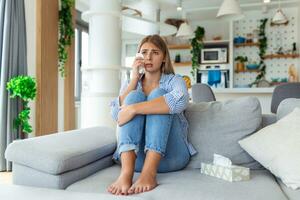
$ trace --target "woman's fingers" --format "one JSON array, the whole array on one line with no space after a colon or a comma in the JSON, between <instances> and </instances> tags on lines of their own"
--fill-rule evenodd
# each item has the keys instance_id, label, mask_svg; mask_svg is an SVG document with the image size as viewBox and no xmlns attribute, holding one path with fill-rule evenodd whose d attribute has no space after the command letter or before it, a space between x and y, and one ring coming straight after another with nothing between
<instances>
[{"instance_id":1,"label":"woman's fingers","mask_svg":"<svg viewBox=\"0 0 300 200\"><path fill-rule=\"evenodd\" d=\"M129 121L133 118L135 114L132 111L131 107L127 105L123 104L125 105L120 106L121 111L120 109L118 116L118 125L121 126L128 122Z\"/></svg>"},{"instance_id":2,"label":"woman's fingers","mask_svg":"<svg viewBox=\"0 0 300 200\"><path fill-rule=\"evenodd\" d=\"M139 67L144 65L144 61L142 60L135 60L134 65L133 63L133 67L137 69Z\"/></svg>"}]
</instances>

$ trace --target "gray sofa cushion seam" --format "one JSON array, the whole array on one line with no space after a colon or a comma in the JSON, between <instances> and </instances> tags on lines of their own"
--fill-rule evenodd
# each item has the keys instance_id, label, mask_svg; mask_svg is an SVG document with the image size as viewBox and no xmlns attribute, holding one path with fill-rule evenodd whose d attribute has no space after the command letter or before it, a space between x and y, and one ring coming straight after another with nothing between
<instances>
[{"instance_id":1,"label":"gray sofa cushion seam","mask_svg":"<svg viewBox=\"0 0 300 200\"><path fill-rule=\"evenodd\" d=\"M31 168L42 172L54 175L57 175L65 173L65 172L73 170L81 167L100 159L113 154L116 147L116 142L115 142L113 143L112 143L101 146L101 148L99 148L85 152L69 158L67 159L53 159L52 161L53 163L57 163L57 167L54 169L48 171L38 168L36 168L24 163L16 161L12 161L14 162ZM110 153L103 154L101 156L101 151L99 154L100 155L98 158L98 156L88 162L83 164L83 165L75 167L67 167L69 168L64 167L69 165L64 164L67 163L68 160L73 160L71 159L77 160L81 160L80 156L81 157L85 156L87 154L96 154L96 152L101 150L103 148L112 149ZM65 171L64 168L66 168L67 169Z\"/></svg>"},{"instance_id":2,"label":"gray sofa cushion seam","mask_svg":"<svg viewBox=\"0 0 300 200\"><path fill-rule=\"evenodd\" d=\"M61 171L64 169L64 163L67 163L65 162L72 159L76 160L77 159L82 160L78 157L81 157L87 154L91 154L95 152L99 151L99 149L94 149L94 150L87 152L85 152L79 155L74 156L76 157L71 157L67 159L58 161L59 162L56 172L57 170L58 174L61 174L72 170L77 168L72 168L71 168L65 171ZM116 147L116 143L110 143L112 144L108 144L101 147L102 148L112 148L112 146L114 150L110 153L108 154L104 154L100 157L97 157L99 158L93 160L88 163L86 163L83 165L79 167L78 168L79 168L88 164L96 161L109 155L112 155L114 152ZM62 172L59 172L60 171Z\"/></svg>"},{"instance_id":3,"label":"gray sofa cushion seam","mask_svg":"<svg viewBox=\"0 0 300 200\"><path fill-rule=\"evenodd\" d=\"M289 199L288 195L286 193L282 188L280 185L280 184L275 176L274 178L280 189L286 198Z\"/></svg>"},{"instance_id":4,"label":"gray sofa cushion seam","mask_svg":"<svg viewBox=\"0 0 300 200\"><path fill-rule=\"evenodd\" d=\"M61 159L56 161L60 164L58 164L56 170L53 170L56 172L50 172L48 173L56 175L64 173L71 170L76 169L76 168L71 168L64 171L63 170L65 167L65 162L66 164L68 160L73 160L71 159L78 160L82 160L79 158L87 154L91 154L95 152L99 151L99 148L89 151L83 153L67 159L63 160ZM105 148L110 148L114 147L114 149L111 153L107 154L104 154L100 157L95 158L97 159L94 159L88 163L85 163L84 165L77 167L78 168L79 168L93 162L109 155L113 154L116 147L116 143L112 143L108 144L103 146L102 145L100 149Z\"/></svg>"}]
</instances>

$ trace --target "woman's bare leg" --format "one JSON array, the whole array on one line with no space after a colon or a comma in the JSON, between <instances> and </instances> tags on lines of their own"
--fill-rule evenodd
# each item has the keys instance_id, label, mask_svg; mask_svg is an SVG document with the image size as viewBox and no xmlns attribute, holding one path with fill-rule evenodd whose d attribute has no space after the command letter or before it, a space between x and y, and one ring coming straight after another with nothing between
<instances>
[{"instance_id":1,"label":"woman's bare leg","mask_svg":"<svg viewBox=\"0 0 300 200\"><path fill-rule=\"evenodd\" d=\"M133 151L129 151L121 153L121 172L117 180L108 187L108 192L118 195L127 195L128 193L128 191L132 184L132 180L134 172L136 156L134 151L132 150Z\"/></svg>"},{"instance_id":2,"label":"woman's bare leg","mask_svg":"<svg viewBox=\"0 0 300 200\"><path fill-rule=\"evenodd\" d=\"M132 194L135 193L135 194L152 190L153 189L157 186L156 176L157 174L157 168L158 168L161 157L162 156L158 153L150 150L148 150L146 156L142 171L139 177L136 182L132 185L128 191L128 194Z\"/></svg>"},{"instance_id":3,"label":"woman's bare leg","mask_svg":"<svg viewBox=\"0 0 300 200\"><path fill-rule=\"evenodd\" d=\"M118 135L119 140L118 147L114 155L114 159L121 161L121 171L120 175L115 182L110 185L107 189L110 193L118 195L127 195L128 190L132 184L132 179L135 167L136 156L135 151L138 151L138 144L140 144L144 132L145 116L141 115L136 115L132 120L121 126ZM124 105L129 105L145 101L146 97L144 93L140 90L132 90L126 97L124 101Z\"/></svg>"}]
</instances>

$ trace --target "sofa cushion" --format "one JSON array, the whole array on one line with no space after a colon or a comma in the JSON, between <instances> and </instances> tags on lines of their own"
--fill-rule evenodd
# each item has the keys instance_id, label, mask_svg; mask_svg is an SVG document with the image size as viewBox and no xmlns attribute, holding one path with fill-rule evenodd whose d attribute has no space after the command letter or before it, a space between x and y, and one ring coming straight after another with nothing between
<instances>
[{"instance_id":1,"label":"sofa cushion","mask_svg":"<svg viewBox=\"0 0 300 200\"><path fill-rule=\"evenodd\" d=\"M300 109L300 99L294 98L289 98L284 100L279 104L277 112L277 120L279 120L294 110L295 107L299 107Z\"/></svg>"},{"instance_id":2,"label":"sofa cushion","mask_svg":"<svg viewBox=\"0 0 300 200\"><path fill-rule=\"evenodd\" d=\"M213 161L213 154L216 153L227 157L231 159L233 164L240 165L254 169L261 168L261 165L254 160L249 154L242 149L238 143L238 141L250 135L260 128L262 120L261 108L258 99L254 97L244 97L224 102L215 102L190 104L186 110L185 114L189 123L189 131L188 138L199 153L192 157L188 167L191 168L200 168L202 162L209 163Z\"/></svg>"},{"instance_id":3,"label":"sofa cushion","mask_svg":"<svg viewBox=\"0 0 300 200\"><path fill-rule=\"evenodd\" d=\"M13 184L31 186L48 188L59 189L64 189L68 186L75 182L84 178L100 170L108 167L113 165L112 156L110 155L80 168L69 171L62 174L55 175L39 171L29 167L16 163L13 164Z\"/></svg>"},{"instance_id":4,"label":"sofa cushion","mask_svg":"<svg viewBox=\"0 0 300 200\"><path fill-rule=\"evenodd\" d=\"M295 108L294 111L278 121L274 124L269 126L262 129L256 133L240 141L241 146L260 163L278 177L289 187L293 189L300 188L300 147L299 149L300 141L300 108Z\"/></svg>"},{"instance_id":5,"label":"sofa cushion","mask_svg":"<svg viewBox=\"0 0 300 200\"><path fill-rule=\"evenodd\" d=\"M251 170L251 179L248 181L244 181L231 183L217 178L201 174L199 169L186 169L181 171L166 173L159 173L157 176L158 185L154 190L136 195L132 197L142 197L143 199L156 200L164 200L168 199L177 200L193 200L197 199L210 200L222 200L226 199L235 200L262 200L267 199L278 200L282 200L286 199L271 173L266 170ZM115 165L114 166L107 168L69 186L66 190L77 192L108 193L106 188L113 182L114 182L119 175L121 166ZM140 173L135 173L133 180L136 180Z\"/></svg>"},{"instance_id":6,"label":"sofa cushion","mask_svg":"<svg viewBox=\"0 0 300 200\"><path fill-rule=\"evenodd\" d=\"M291 189L286 186L278 177L277 180L277 181L285 195L287 196L289 200L299 200L300 198L300 189L296 190Z\"/></svg>"},{"instance_id":7,"label":"sofa cushion","mask_svg":"<svg viewBox=\"0 0 300 200\"><path fill-rule=\"evenodd\" d=\"M114 130L106 127L94 127L90 128L69 131L38 137L31 138L14 142L9 145L5 153L6 159L13 162L44 172L55 175L63 173L70 170L76 169L107 156L113 154L116 147L116 140Z\"/></svg>"},{"instance_id":8,"label":"sofa cushion","mask_svg":"<svg viewBox=\"0 0 300 200\"><path fill-rule=\"evenodd\" d=\"M40 199L47 200L63 200L67 199L74 200L132 200L142 200L142 198L130 196L131 197L119 196L115 196L108 194L85 193L81 193L62 190L58 190L42 188L32 187L13 185L1 185L0 183L0 199L5 200L42 200Z\"/></svg>"}]
</instances>

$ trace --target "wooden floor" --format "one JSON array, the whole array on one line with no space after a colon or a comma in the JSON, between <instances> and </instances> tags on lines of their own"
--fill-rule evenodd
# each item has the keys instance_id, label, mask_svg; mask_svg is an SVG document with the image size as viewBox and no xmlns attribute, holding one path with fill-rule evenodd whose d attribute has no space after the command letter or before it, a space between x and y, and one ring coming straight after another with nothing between
<instances>
[{"instance_id":1,"label":"wooden floor","mask_svg":"<svg viewBox=\"0 0 300 200\"><path fill-rule=\"evenodd\" d=\"M0 184L3 184L8 185L12 184L12 173L10 172L0 172Z\"/></svg>"}]
</instances>

